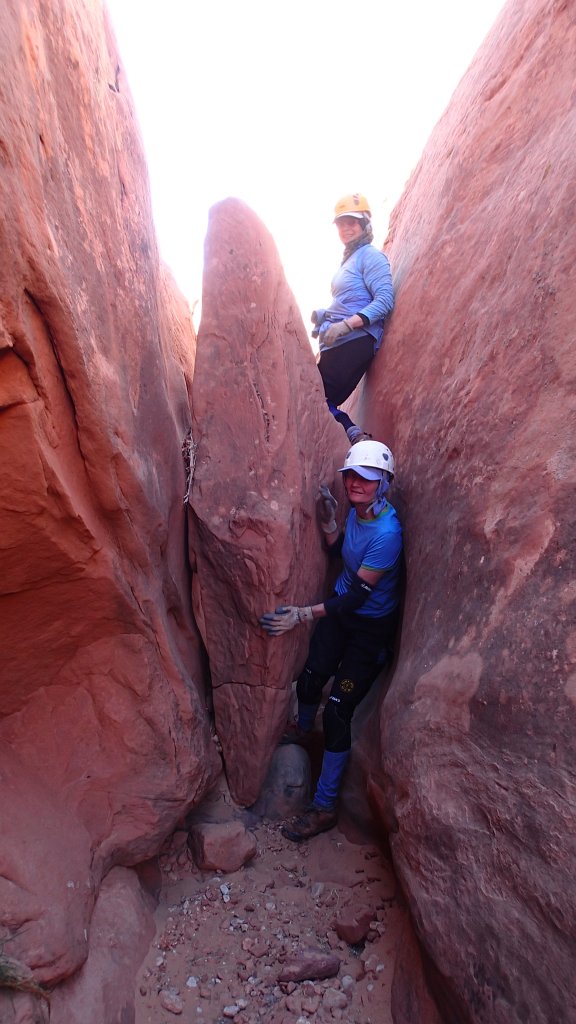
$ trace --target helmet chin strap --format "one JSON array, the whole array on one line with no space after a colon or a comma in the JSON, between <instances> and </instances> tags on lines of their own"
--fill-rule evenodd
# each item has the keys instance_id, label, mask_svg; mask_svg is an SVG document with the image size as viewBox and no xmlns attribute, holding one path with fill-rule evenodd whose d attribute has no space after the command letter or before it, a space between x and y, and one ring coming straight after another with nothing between
<instances>
[{"instance_id":1,"label":"helmet chin strap","mask_svg":"<svg viewBox=\"0 0 576 1024\"><path fill-rule=\"evenodd\" d=\"M390 480L385 472L379 483L374 500L370 504L367 509L367 512L372 511L375 517L382 511L386 504L386 494L390 486Z\"/></svg>"}]
</instances>

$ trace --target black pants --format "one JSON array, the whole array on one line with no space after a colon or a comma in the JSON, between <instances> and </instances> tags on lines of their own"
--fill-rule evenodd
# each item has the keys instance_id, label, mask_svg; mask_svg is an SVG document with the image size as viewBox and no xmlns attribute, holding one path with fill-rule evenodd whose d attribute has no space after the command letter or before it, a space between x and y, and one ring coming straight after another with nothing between
<instances>
[{"instance_id":1,"label":"black pants","mask_svg":"<svg viewBox=\"0 0 576 1024\"><path fill-rule=\"evenodd\" d=\"M318 705L325 685L332 675L334 680L323 716L325 749L334 752L341 752L351 748L351 722L355 709L367 694L376 677L392 655L398 619L397 610L379 619L352 613L328 616L318 621L312 636L306 664L297 681L297 698L303 704Z\"/></svg>"},{"instance_id":2,"label":"black pants","mask_svg":"<svg viewBox=\"0 0 576 1024\"><path fill-rule=\"evenodd\" d=\"M372 336L367 334L362 335L333 349L326 350L321 353L318 368L322 378L326 399L337 407L345 401L352 393L370 365L374 355L374 340Z\"/></svg>"}]
</instances>

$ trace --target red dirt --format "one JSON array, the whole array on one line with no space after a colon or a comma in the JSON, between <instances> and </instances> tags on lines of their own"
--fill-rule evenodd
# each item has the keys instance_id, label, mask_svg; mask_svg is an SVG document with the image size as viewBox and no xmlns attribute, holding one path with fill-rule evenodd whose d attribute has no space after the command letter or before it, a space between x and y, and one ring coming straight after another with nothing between
<instances>
[{"instance_id":1,"label":"red dirt","mask_svg":"<svg viewBox=\"0 0 576 1024\"><path fill-rule=\"evenodd\" d=\"M135 1024L168 1024L176 1015L185 1020L223 1024L233 1019L238 1024L299 1024L344 1021L348 1024L391 1024L390 993L398 937L406 916L391 869L375 845L354 845L337 829L296 846L281 835L280 825L265 823L253 829L258 845L256 858L233 874L199 872L192 862L184 832L175 833L169 851L161 859L162 887L156 914L157 932L137 982ZM300 951L310 950L339 957L341 962L337 975L324 980L277 983L282 967ZM333 924L345 907L368 905L375 911L365 940L352 947L339 939Z\"/></svg>"}]
</instances>

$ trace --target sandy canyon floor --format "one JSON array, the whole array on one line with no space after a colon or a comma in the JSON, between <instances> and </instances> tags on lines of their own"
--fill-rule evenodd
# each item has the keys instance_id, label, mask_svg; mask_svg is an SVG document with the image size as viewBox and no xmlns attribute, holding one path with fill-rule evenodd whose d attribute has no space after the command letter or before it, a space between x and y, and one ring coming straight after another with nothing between
<instances>
[{"instance_id":1,"label":"sandy canyon floor","mask_svg":"<svg viewBox=\"0 0 576 1024\"><path fill-rule=\"evenodd\" d=\"M263 823L252 829L257 839L257 855L241 869L231 874L200 872L193 863L187 847L185 831L176 833L161 860L161 893L156 912L157 933L138 977L135 1024L168 1024L175 1019L202 1024L299 1024L341 1021L350 1024L391 1024L390 995L395 955L406 912L389 865L375 845L350 843L338 828L299 845L282 837L279 824ZM361 908L370 910L366 937L353 944L340 938L337 930ZM301 980L279 980L285 975L317 974ZM331 976L317 978L324 968Z\"/></svg>"}]
</instances>

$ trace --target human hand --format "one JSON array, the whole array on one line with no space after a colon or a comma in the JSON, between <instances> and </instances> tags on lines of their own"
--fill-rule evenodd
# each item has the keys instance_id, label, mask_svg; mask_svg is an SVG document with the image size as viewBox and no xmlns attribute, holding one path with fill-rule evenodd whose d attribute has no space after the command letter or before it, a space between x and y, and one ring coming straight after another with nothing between
<instances>
[{"instance_id":1,"label":"human hand","mask_svg":"<svg viewBox=\"0 0 576 1024\"><path fill-rule=\"evenodd\" d=\"M337 531L337 526L335 515L336 511L338 507L338 503L326 484L322 484L319 489L320 495L317 503L318 517L322 531L328 534Z\"/></svg>"},{"instance_id":2,"label":"human hand","mask_svg":"<svg viewBox=\"0 0 576 1024\"><path fill-rule=\"evenodd\" d=\"M269 635L274 636L280 635L291 630L296 625L301 622L308 621L312 621L313 617L312 610L310 606L300 608L293 606L283 606L276 609L275 612L267 612L259 620L261 626Z\"/></svg>"},{"instance_id":3,"label":"human hand","mask_svg":"<svg viewBox=\"0 0 576 1024\"><path fill-rule=\"evenodd\" d=\"M324 309L320 309L316 310L313 310L311 316L311 321L314 325L314 329L312 330L311 334L313 338L317 338L319 334L321 324L322 324L325 318L326 310Z\"/></svg>"},{"instance_id":4,"label":"human hand","mask_svg":"<svg viewBox=\"0 0 576 1024\"><path fill-rule=\"evenodd\" d=\"M325 345L329 346L335 343L340 338L351 332L353 330L345 319L339 322L331 324L326 331L322 333L321 340Z\"/></svg>"}]
</instances>

